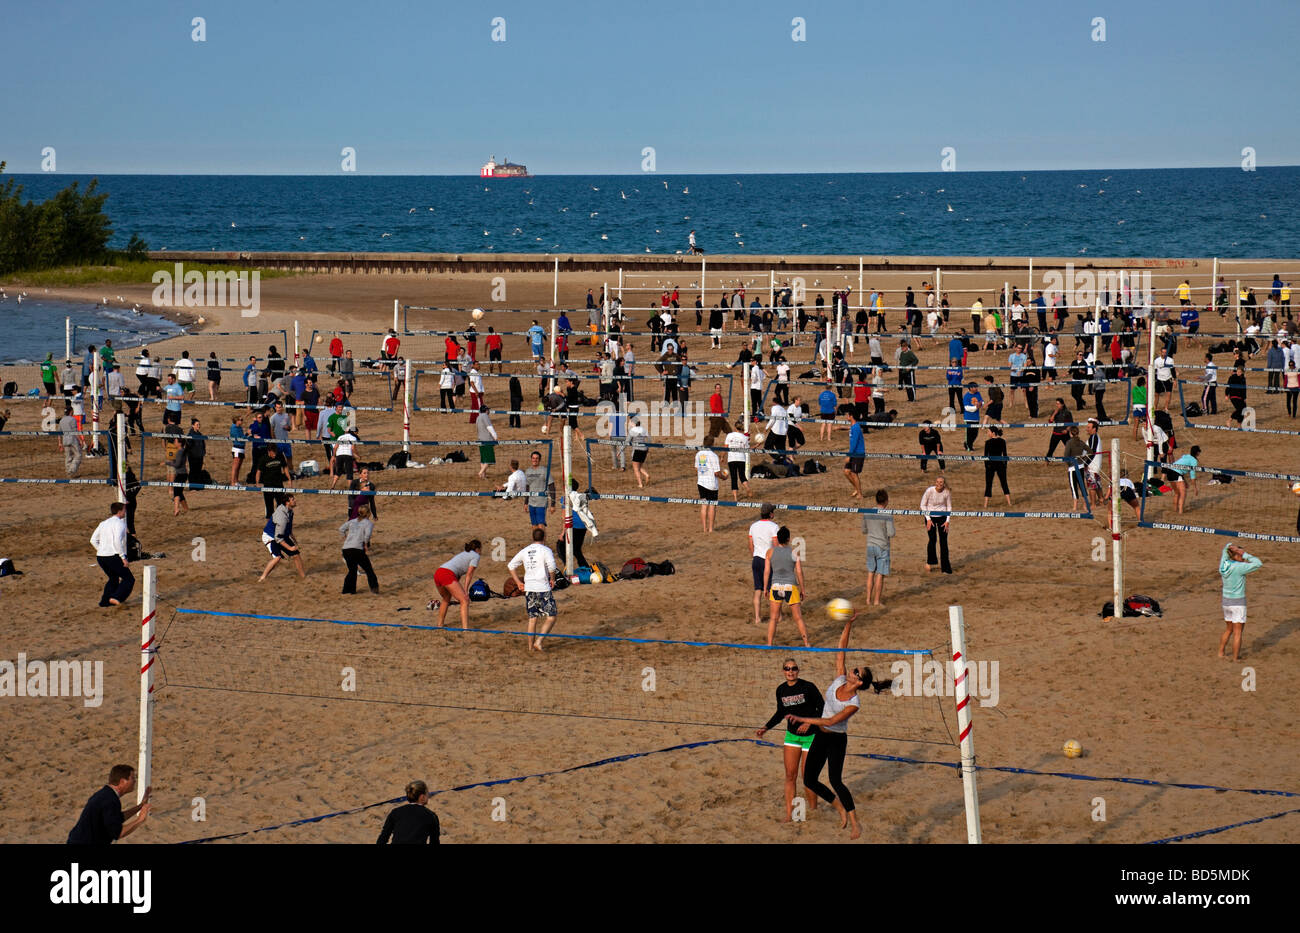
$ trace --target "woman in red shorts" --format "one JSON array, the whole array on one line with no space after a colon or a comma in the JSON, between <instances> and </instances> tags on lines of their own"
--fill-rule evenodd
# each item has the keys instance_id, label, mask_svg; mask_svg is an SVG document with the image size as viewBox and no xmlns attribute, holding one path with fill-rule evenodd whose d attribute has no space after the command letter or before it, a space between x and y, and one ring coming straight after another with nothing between
<instances>
[{"instance_id":1,"label":"woman in red shorts","mask_svg":"<svg viewBox=\"0 0 1300 933\"><path fill-rule=\"evenodd\" d=\"M455 598L460 604L460 610L462 629L468 629L468 592L481 556L481 542L476 538L465 543L464 549L442 565L435 573L434 580L439 596L429 602L428 608L439 610L438 625L443 627L451 601Z\"/></svg>"}]
</instances>

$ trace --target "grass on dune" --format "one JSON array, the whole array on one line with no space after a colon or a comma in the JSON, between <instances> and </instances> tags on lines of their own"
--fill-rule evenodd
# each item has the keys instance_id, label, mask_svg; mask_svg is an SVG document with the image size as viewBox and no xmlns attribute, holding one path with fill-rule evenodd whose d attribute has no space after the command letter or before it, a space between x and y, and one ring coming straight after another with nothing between
<instances>
[{"instance_id":1,"label":"grass on dune","mask_svg":"<svg viewBox=\"0 0 1300 933\"><path fill-rule=\"evenodd\" d=\"M103 265L85 264L49 269L16 272L6 277L8 285L38 287L72 287L105 284L136 284L151 285L154 273L161 270L174 275L174 263L157 260L133 260L124 259ZM259 269L255 265L239 266L196 264L186 262L184 266L185 272L198 271L206 275L209 271L224 273L258 269L263 279L269 279L300 274L284 270Z\"/></svg>"}]
</instances>

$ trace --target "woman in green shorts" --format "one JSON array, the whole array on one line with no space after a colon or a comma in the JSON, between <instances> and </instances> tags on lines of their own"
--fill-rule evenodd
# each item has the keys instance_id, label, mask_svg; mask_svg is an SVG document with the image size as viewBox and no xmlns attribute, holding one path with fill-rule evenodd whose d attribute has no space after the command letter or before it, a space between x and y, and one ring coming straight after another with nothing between
<instances>
[{"instance_id":1,"label":"woman in green shorts","mask_svg":"<svg viewBox=\"0 0 1300 933\"><path fill-rule=\"evenodd\" d=\"M822 695L818 688L810 682L799 678L799 663L791 658L783 662L784 681L776 689L776 711L763 727L756 731L756 737L761 739L765 732L790 715L800 715L819 719L823 709ZM797 777L815 735L815 728L800 723L798 733L786 729L783 743L786 822L792 822L792 809ZM817 799L816 794L806 794L807 803L809 810L816 809Z\"/></svg>"}]
</instances>

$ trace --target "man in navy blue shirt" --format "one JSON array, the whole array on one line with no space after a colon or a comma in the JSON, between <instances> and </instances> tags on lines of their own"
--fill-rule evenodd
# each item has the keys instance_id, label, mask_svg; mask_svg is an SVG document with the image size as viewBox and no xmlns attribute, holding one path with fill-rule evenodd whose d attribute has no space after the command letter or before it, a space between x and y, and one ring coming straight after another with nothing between
<instances>
[{"instance_id":1,"label":"man in navy blue shirt","mask_svg":"<svg viewBox=\"0 0 1300 933\"><path fill-rule=\"evenodd\" d=\"M862 426L857 420L856 413L850 408L847 414L852 423L850 430L848 458L844 467L844 472L849 481L852 488L851 498L861 498L860 476L865 460L865 440Z\"/></svg>"},{"instance_id":2,"label":"man in navy blue shirt","mask_svg":"<svg viewBox=\"0 0 1300 933\"><path fill-rule=\"evenodd\" d=\"M948 405L955 410L962 404L962 388L964 372L960 364L960 357L952 357L950 361L949 367L946 371L946 377L948 388Z\"/></svg>"},{"instance_id":3,"label":"man in navy blue shirt","mask_svg":"<svg viewBox=\"0 0 1300 933\"><path fill-rule=\"evenodd\" d=\"M1046 333L1048 329L1047 316L1047 305L1041 289L1031 303L1036 307L1036 313L1040 332Z\"/></svg>"},{"instance_id":4,"label":"man in navy blue shirt","mask_svg":"<svg viewBox=\"0 0 1300 933\"><path fill-rule=\"evenodd\" d=\"M107 784L89 799L66 841L72 845L108 845L127 836L144 823L149 813L151 789L147 787L141 804L122 810L121 798L136 788L135 770L131 765L119 764L112 767Z\"/></svg>"},{"instance_id":5,"label":"man in navy blue shirt","mask_svg":"<svg viewBox=\"0 0 1300 933\"><path fill-rule=\"evenodd\" d=\"M984 403L976 382L967 383L967 390L963 397L963 417L966 427L966 436L964 447L966 451L973 451L973 445L978 436L980 416Z\"/></svg>"}]
</instances>

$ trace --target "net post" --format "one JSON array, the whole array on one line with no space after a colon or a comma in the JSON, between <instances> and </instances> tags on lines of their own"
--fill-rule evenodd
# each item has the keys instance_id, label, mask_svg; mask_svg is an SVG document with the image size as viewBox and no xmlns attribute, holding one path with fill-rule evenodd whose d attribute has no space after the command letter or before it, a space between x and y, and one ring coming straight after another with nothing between
<instances>
[{"instance_id":1,"label":"net post","mask_svg":"<svg viewBox=\"0 0 1300 933\"><path fill-rule=\"evenodd\" d=\"M557 255L554 262L553 285L553 300L552 307L554 308L558 306L558 277L559 259Z\"/></svg>"},{"instance_id":2,"label":"net post","mask_svg":"<svg viewBox=\"0 0 1300 933\"><path fill-rule=\"evenodd\" d=\"M752 414L751 407L750 380L750 364L746 362L743 366L743 413L744 433L746 440L745 465L745 474L747 481L751 476L751 463L749 439Z\"/></svg>"},{"instance_id":3,"label":"net post","mask_svg":"<svg viewBox=\"0 0 1300 933\"><path fill-rule=\"evenodd\" d=\"M617 296L621 307L623 296L622 294L623 290L623 268L620 266L618 270L618 291Z\"/></svg>"},{"instance_id":4,"label":"net post","mask_svg":"<svg viewBox=\"0 0 1300 933\"><path fill-rule=\"evenodd\" d=\"M950 626L953 657L953 674L959 734L959 740L968 844L981 844L982 838L976 777L975 755L973 744L965 634L963 610L961 606L949 606Z\"/></svg>"},{"instance_id":5,"label":"net post","mask_svg":"<svg viewBox=\"0 0 1300 933\"><path fill-rule=\"evenodd\" d=\"M1093 332L1092 351L1094 370L1100 359L1100 330L1101 308L1101 299L1099 295L1095 297L1093 321Z\"/></svg>"},{"instance_id":6,"label":"net post","mask_svg":"<svg viewBox=\"0 0 1300 933\"><path fill-rule=\"evenodd\" d=\"M139 745L137 791L137 804L143 803L145 794L151 783L151 764L153 737L153 705L156 622L156 566L150 565L144 568L140 668L141 677L140 687Z\"/></svg>"},{"instance_id":7,"label":"net post","mask_svg":"<svg viewBox=\"0 0 1300 933\"><path fill-rule=\"evenodd\" d=\"M92 448L97 454L100 445L99 430L101 356L97 353L93 355L92 366L92 385L91 389L92 411L91 419L92 427Z\"/></svg>"},{"instance_id":8,"label":"net post","mask_svg":"<svg viewBox=\"0 0 1300 933\"><path fill-rule=\"evenodd\" d=\"M700 298L702 303L705 301L706 293L706 283L705 279L706 273L706 258L702 253L701 258Z\"/></svg>"},{"instance_id":9,"label":"net post","mask_svg":"<svg viewBox=\"0 0 1300 933\"><path fill-rule=\"evenodd\" d=\"M115 415L116 427L116 450L114 451L116 462L117 490L117 501L124 504L127 502L125 477L126 459L125 445L126 433L126 417L124 413L119 413Z\"/></svg>"},{"instance_id":10,"label":"net post","mask_svg":"<svg viewBox=\"0 0 1300 933\"><path fill-rule=\"evenodd\" d=\"M72 356L72 325L70 316L65 316L65 360L71 360Z\"/></svg>"},{"instance_id":11,"label":"net post","mask_svg":"<svg viewBox=\"0 0 1300 933\"><path fill-rule=\"evenodd\" d=\"M1026 296L1026 300L1031 300L1033 293L1033 257L1029 257L1028 262L1028 280Z\"/></svg>"},{"instance_id":12,"label":"net post","mask_svg":"<svg viewBox=\"0 0 1300 933\"><path fill-rule=\"evenodd\" d=\"M552 393L556 391L558 383L556 378L557 366L557 319L553 318L551 322L550 355L550 367L551 371L550 390Z\"/></svg>"},{"instance_id":13,"label":"net post","mask_svg":"<svg viewBox=\"0 0 1300 933\"><path fill-rule=\"evenodd\" d=\"M295 368L299 365L300 351L300 326L299 322L296 318L294 321L294 344L293 355Z\"/></svg>"},{"instance_id":14,"label":"net post","mask_svg":"<svg viewBox=\"0 0 1300 933\"><path fill-rule=\"evenodd\" d=\"M411 374L411 360L407 358L404 362L404 406L403 429L403 452L409 455L410 447L411 397L412 391Z\"/></svg>"},{"instance_id":15,"label":"net post","mask_svg":"<svg viewBox=\"0 0 1300 933\"><path fill-rule=\"evenodd\" d=\"M859 259L858 282L858 289L859 301L861 301L864 290L864 266L863 259L860 255Z\"/></svg>"},{"instance_id":16,"label":"net post","mask_svg":"<svg viewBox=\"0 0 1300 933\"><path fill-rule=\"evenodd\" d=\"M836 347L844 351L844 343L842 326L844 309L844 302L837 302L837 306L835 328L835 343Z\"/></svg>"},{"instance_id":17,"label":"net post","mask_svg":"<svg viewBox=\"0 0 1300 933\"><path fill-rule=\"evenodd\" d=\"M1152 475L1152 471L1148 463L1154 459L1152 455L1153 439L1153 417L1155 386L1154 381L1155 339L1155 314L1153 305L1152 312L1148 317L1148 366L1146 371L1147 391L1145 420L1146 436L1146 451L1143 475L1143 512L1147 495L1147 485Z\"/></svg>"},{"instance_id":18,"label":"net post","mask_svg":"<svg viewBox=\"0 0 1300 933\"><path fill-rule=\"evenodd\" d=\"M1004 285L1003 294L1004 298L1002 310L1003 318L1003 334L1004 338L1009 338L1010 330L1011 294L1009 281L1004 281Z\"/></svg>"},{"instance_id":19,"label":"net post","mask_svg":"<svg viewBox=\"0 0 1300 933\"><path fill-rule=\"evenodd\" d=\"M1240 336L1242 332L1241 321L1241 283L1239 279L1235 281L1235 306L1236 328L1237 335Z\"/></svg>"},{"instance_id":20,"label":"net post","mask_svg":"<svg viewBox=\"0 0 1300 933\"><path fill-rule=\"evenodd\" d=\"M562 433L563 485L562 497L563 507L563 535L566 541L565 569L566 575L572 576L575 570L575 562L571 531L572 527L572 517L569 493L571 470L572 430L566 419Z\"/></svg>"},{"instance_id":21,"label":"net post","mask_svg":"<svg viewBox=\"0 0 1300 933\"><path fill-rule=\"evenodd\" d=\"M598 339L597 344L603 349L605 341L608 337L610 326L610 308L611 300L607 281L602 283L602 316L603 332Z\"/></svg>"},{"instance_id":22,"label":"net post","mask_svg":"<svg viewBox=\"0 0 1300 933\"><path fill-rule=\"evenodd\" d=\"M1120 486L1121 471L1120 460L1120 440L1112 437L1111 448L1111 515L1112 525L1113 609L1116 617L1122 616L1123 566L1121 522L1121 507Z\"/></svg>"},{"instance_id":23,"label":"net post","mask_svg":"<svg viewBox=\"0 0 1300 933\"><path fill-rule=\"evenodd\" d=\"M1217 287L1219 268L1219 262L1218 257L1214 257L1212 263L1211 285L1209 295L1210 295L1209 306L1217 309Z\"/></svg>"},{"instance_id":24,"label":"net post","mask_svg":"<svg viewBox=\"0 0 1300 933\"><path fill-rule=\"evenodd\" d=\"M393 328L396 332L398 328L399 322L399 299L395 298L393 302ZM295 337L296 335L296 324L295 326Z\"/></svg>"}]
</instances>

